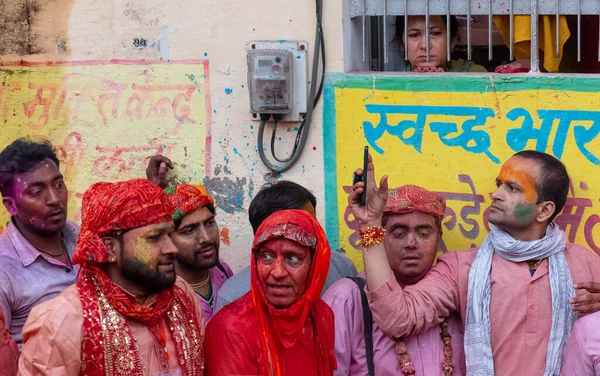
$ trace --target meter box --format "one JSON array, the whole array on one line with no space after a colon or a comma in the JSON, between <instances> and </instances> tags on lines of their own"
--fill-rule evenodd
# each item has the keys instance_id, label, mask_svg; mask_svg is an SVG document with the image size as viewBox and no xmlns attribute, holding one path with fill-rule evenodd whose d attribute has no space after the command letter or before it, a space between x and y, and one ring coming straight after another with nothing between
<instances>
[{"instance_id":1,"label":"meter box","mask_svg":"<svg viewBox=\"0 0 600 376\"><path fill-rule=\"evenodd\" d=\"M294 57L292 52L283 50L260 50L257 49L248 51L248 79L249 87L251 112L261 114L290 114L292 105L292 91L293 83L292 60Z\"/></svg>"}]
</instances>

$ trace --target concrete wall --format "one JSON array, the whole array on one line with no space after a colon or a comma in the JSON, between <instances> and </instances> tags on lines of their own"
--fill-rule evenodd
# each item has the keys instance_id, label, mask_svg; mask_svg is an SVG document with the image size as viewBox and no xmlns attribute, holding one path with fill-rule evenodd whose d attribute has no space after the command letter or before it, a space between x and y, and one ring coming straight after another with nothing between
<instances>
[{"instance_id":1,"label":"concrete wall","mask_svg":"<svg viewBox=\"0 0 600 376\"><path fill-rule=\"evenodd\" d=\"M147 147L151 142L143 139L160 133L161 119L138 119L135 138L127 128L125 103L119 109L119 118L111 118L108 103L104 113L110 123L106 130L97 112L80 110L91 117L86 124L73 116L73 106L68 107L70 114L62 114L45 123L39 120L44 108L33 108L33 116L23 116L21 103L34 99L37 91L26 86L32 82L53 84L58 93L64 88L64 77L74 73L108 78L113 82L129 85L143 75L152 76L158 84L167 85L172 78L155 78L171 75L176 82L183 74L202 73L202 66L149 66L129 62L133 67L114 66L90 67L86 62L105 62L113 59L163 61L203 60L208 63L206 88L211 87L200 99L209 103L205 114L199 114L192 128L186 123L187 132L178 132L167 126L172 151L169 155L178 163L173 180L204 182L217 199L219 224L223 227L222 257L236 270L247 264L252 233L247 218L247 209L251 199L262 185L273 178L260 163L256 149L256 132L258 125L249 114L245 44L250 39L291 39L308 40L311 56L315 25L315 3L307 0L283 0L245 1L135 0L102 2L91 0L0 0L0 61L6 65L0 75L4 83L12 81L22 86L23 98L14 97L8 106L6 89L4 122L0 136L1 147L18 137L26 135L45 136L63 148L78 141L67 136L75 131L83 136L81 163L63 164L63 168L72 167L68 177L72 192L76 187L78 197L90 183L102 180L143 176L143 157L152 154L156 148ZM317 210L320 221L324 220L322 119L320 105L314 115L306 150L294 169L278 177L299 182L313 191L319 202ZM341 0L326 1L324 23L329 71L342 71L342 49ZM99 149L125 147L135 145L136 156L125 160L128 168L107 172L98 167ZM17 63L21 61L36 62L79 61L84 67L63 66L51 69L35 66L24 72ZM291 132L283 132L282 153L292 146ZM70 217L76 219L79 199L74 196L70 202ZM148 41L146 48L136 48L133 38L142 38ZM181 144L197 149L194 155L183 154ZM14 73L20 70L24 76L16 79ZM40 99L48 98L50 91L44 91ZM10 118L14 109L20 121ZM50 111L57 106L58 94ZM202 81L198 86L199 93L204 87ZM102 90L101 82L94 85ZM123 155L130 151L120 149Z\"/></svg>"},{"instance_id":2,"label":"concrete wall","mask_svg":"<svg viewBox=\"0 0 600 376\"><path fill-rule=\"evenodd\" d=\"M327 228L332 247L345 246L354 262L361 264L351 219L347 214L344 189L354 168L359 166L362 145L371 144L377 162L389 170L392 185L419 184L438 191L454 202L445 219L445 248L466 248L481 241L486 233L485 208L499 164L517 150L535 148L561 157L574 175L569 204L560 225L568 228L569 239L600 251L600 218L598 212L600 181L600 113L596 111L599 79L523 75L516 77L478 75L382 76L344 74L343 44L360 43L347 40L351 24L343 25L343 0L329 0L324 3L324 29L326 41L328 81L323 98L314 114L305 151L293 170L275 177L260 163L256 146L258 124L249 114L245 44L250 40L308 40L311 60L315 26L315 3L307 0L220 1L142 0L102 2L90 0L0 0L0 148L20 136L30 135L48 138L57 146L71 193L69 217L78 221L82 192L95 181L143 177L147 158L157 152L169 156L177 163L170 182L202 182L216 199L222 235L222 256L236 271L247 264L252 232L246 216L249 203L263 184L278 179L294 180L312 190L318 199L317 216ZM463 126L472 111L486 113L477 123L477 134L485 133L485 148L477 151L466 144L459 147L452 140L467 137L448 130L451 124ZM430 116L420 127L426 129L422 150L406 140L412 136L392 137L389 131L404 121L413 122L417 112ZM375 104L396 114L393 121L380 123L389 132L380 140L368 137L364 124L374 127L379 121L368 105ZM292 149L295 123L280 132L279 156ZM517 110L528 116L527 127L507 115ZM432 117L445 121L442 125L445 132L429 130ZM551 142L536 141L539 128L544 128ZM465 184L473 176L472 197ZM385 153L375 147L376 141L385 143ZM412 105L410 114L397 108ZM457 120L456 110L468 114ZM7 214L1 214L0 223L6 223ZM473 209L463 206L473 200Z\"/></svg>"}]
</instances>

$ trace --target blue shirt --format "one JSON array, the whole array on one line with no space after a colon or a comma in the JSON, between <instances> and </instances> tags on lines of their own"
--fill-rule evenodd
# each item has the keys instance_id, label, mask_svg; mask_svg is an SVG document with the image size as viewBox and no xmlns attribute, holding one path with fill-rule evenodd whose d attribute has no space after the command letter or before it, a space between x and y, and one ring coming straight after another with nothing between
<instances>
[{"instance_id":1,"label":"blue shirt","mask_svg":"<svg viewBox=\"0 0 600 376\"><path fill-rule=\"evenodd\" d=\"M250 290L250 267L248 266L227 280L221 287L217 294L216 302L214 310L214 315L226 305L241 297ZM321 296L322 296L329 287L337 281L343 278L349 277L353 277L357 275L357 271L352 261L345 256L345 254L339 251L331 251L330 267Z\"/></svg>"}]
</instances>

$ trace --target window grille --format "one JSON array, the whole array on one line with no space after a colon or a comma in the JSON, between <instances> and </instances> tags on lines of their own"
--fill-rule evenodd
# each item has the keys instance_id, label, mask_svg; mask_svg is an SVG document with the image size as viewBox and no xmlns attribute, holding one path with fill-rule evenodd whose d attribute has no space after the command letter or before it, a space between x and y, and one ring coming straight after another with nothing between
<instances>
[{"instance_id":1,"label":"window grille","mask_svg":"<svg viewBox=\"0 0 600 376\"><path fill-rule=\"evenodd\" d=\"M435 15L447 15L447 34L450 35L450 16L463 16L466 20L467 59L471 61L472 47L472 17L483 16L488 17L488 61L493 59L492 33L493 23L492 17L496 15L508 16L510 20L510 60L514 60L514 16L519 15L531 15L531 71L539 72L538 16L545 15L556 16L556 39L555 46L557 59L559 59L559 42L560 38L559 17L569 15L577 16L577 28L575 33L577 40L577 61L581 62L581 15L600 15L600 1L596 0L344 0L344 37L345 71L389 70L393 34L392 27L395 16L404 16L405 37L404 44L406 44L407 17L411 15L426 16L426 39L430 41L429 28L429 17ZM375 52L384 57L375 63L369 59ZM447 41L448 60L451 60L450 37ZM600 26L598 32L599 45L598 60L600 62ZM429 45L427 42L427 60L430 56ZM404 48L404 59L407 59L407 52Z\"/></svg>"}]
</instances>

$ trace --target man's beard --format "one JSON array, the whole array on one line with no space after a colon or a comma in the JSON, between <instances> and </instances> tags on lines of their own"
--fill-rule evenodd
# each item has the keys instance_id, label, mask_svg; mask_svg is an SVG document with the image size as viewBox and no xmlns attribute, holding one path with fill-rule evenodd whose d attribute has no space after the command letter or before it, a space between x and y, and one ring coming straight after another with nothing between
<instances>
[{"instance_id":1,"label":"man's beard","mask_svg":"<svg viewBox=\"0 0 600 376\"><path fill-rule=\"evenodd\" d=\"M179 265L184 267L190 270L204 270L213 268L218 263L219 257L219 243L203 243L200 248L208 246L213 246L215 249L215 254L213 258L207 260L202 258L201 256L195 257L199 250L194 250L192 257L186 257L180 252L175 256Z\"/></svg>"},{"instance_id":2,"label":"man's beard","mask_svg":"<svg viewBox=\"0 0 600 376\"><path fill-rule=\"evenodd\" d=\"M157 293L161 291L172 287L176 280L176 275L173 271L172 276L167 276L158 271L158 263L154 270L150 270L146 264L136 259L129 258L122 253L121 256L121 272L124 277L130 281L135 283L151 293ZM173 255L170 255L171 259L170 261L174 261Z\"/></svg>"}]
</instances>

